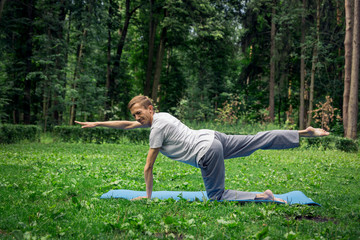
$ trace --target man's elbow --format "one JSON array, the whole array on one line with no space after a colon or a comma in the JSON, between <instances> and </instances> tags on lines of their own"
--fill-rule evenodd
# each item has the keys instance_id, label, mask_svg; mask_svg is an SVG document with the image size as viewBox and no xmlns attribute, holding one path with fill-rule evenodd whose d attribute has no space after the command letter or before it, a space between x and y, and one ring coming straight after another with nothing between
<instances>
[{"instance_id":1,"label":"man's elbow","mask_svg":"<svg viewBox=\"0 0 360 240\"><path fill-rule=\"evenodd\" d=\"M154 166L146 165L144 168L144 173L152 173L153 167Z\"/></svg>"}]
</instances>

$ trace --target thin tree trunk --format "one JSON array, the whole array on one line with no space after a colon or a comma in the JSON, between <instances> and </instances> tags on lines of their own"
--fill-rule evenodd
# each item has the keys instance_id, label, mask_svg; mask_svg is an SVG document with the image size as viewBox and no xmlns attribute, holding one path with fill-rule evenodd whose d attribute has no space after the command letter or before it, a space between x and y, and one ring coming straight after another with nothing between
<instances>
[{"instance_id":1,"label":"thin tree trunk","mask_svg":"<svg viewBox=\"0 0 360 240\"><path fill-rule=\"evenodd\" d=\"M123 49L125 44L125 40L127 35L128 29L132 15L140 6L137 7L130 11L130 0L126 0L126 6L125 21L123 27L121 31L121 36L118 45L117 50L117 54L116 59L114 65L114 69L119 68Z\"/></svg>"},{"instance_id":2,"label":"thin tree trunk","mask_svg":"<svg viewBox=\"0 0 360 240\"><path fill-rule=\"evenodd\" d=\"M107 63L106 82L106 91L105 95L106 99L105 106L105 110L109 110L111 107L111 99L110 95L111 87L111 45L112 39L111 34L112 28L112 24L113 8L112 10L113 1L111 0L109 2L109 8L108 12L109 16L108 25L108 30L107 49ZM109 120L109 114L105 114L104 116L104 120Z\"/></svg>"},{"instance_id":3,"label":"thin tree trunk","mask_svg":"<svg viewBox=\"0 0 360 240\"><path fill-rule=\"evenodd\" d=\"M287 73L286 71L282 71L278 88L279 88L278 95L279 100L278 103L278 124L281 125L281 116L283 101L283 96L282 98L283 92L285 81L287 81ZM286 103L286 100L285 101Z\"/></svg>"},{"instance_id":4,"label":"thin tree trunk","mask_svg":"<svg viewBox=\"0 0 360 240\"><path fill-rule=\"evenodd\" d=\"M345 0L345 19L346 27L344 44L345 52L345 60L344 75L345 73L344 80L343 105L343 118L344 132L344 136L347 136L347 132L348 126L347 128L348 120L348 109L350 89L351 76L352 62L352 55L353 33L353 4L354 0Z\"/></svg>"},{"instance_id":5,"label":"thin tree trunk","mask_svg":"<svg viewBox=\"0 0 360 240\"><path fill-rule=\"evenodd\" d=\"M60 84L64 82L66 82L66 71L64 71L64 70L66 66L66 48L64 40L64 28L65 26L63 24L65 20L66 16L66 9L65 0L61 0L63 1L60 1L60 12L58 17L59 21L58 28L59 26L59 30L55 32L56 39L57 38L61 43L56 46L56 67L58 71L57 72L57 83ZM61 123L60 115L61 117L63 110L63 105L59 103L59 96L61 96L63 90L58 90L54 89L53 94L52 101L52 105L54 110L53 113L53 117L55 125L57 125ZM65 59L63 55L61 54L65 53Z\"/></svg>"},{"instance_id":6,"label":"thin tree trunk","mask_svg":"<svg viewBox=\"0 0 360 240\"><path fill-rule=\"evenodd\" d=\"M112 39L111 37L112 25L112 21L110 20L108 20L108 25L107 23L108 28L108 32L107 47L107 64L106 83L106 97L108 97L109 93L110 84L111 66L111 43ZM113 15L112 5L114 1L110 0L109 3L109 9L108 11L109 19L111 19Z\"/></svg>"},{"instance_id":7,"label":"thin tree trunk","mask_svg":"<svg viewBox=\"0 0 360 240\"><path fill-rule=\"evenodd\" d=\"M342 15L343 14L342 12L341 5L342 7L342 2L341 0L337 0L336 3L337 21L337 27L340 29L344 28L342 26L343 22ZM344 68L343 70L344 65L340 62L338 62L337 66L338 72L338 76L339 82L342 81L343 81L344 77ZM338 59L341 59L343 55L343 47L340 45L339 44L338 51Z\"/></svg>"},{"instance_id":8,"label":"thin tree trunk","mask_svg":"<svg viewBox=\"0 0 360 240\"><path fill-rule=\"evenodd\" d=\"M157 100L158 95L160 79L162 67L163 57L164 57L166 40L167 34L167 27L164 27L161 34L159 46L156 60L156 64L154 77L152 93L152 98L155 103L158 103L158 98ZM167 16L167 12L165 9L165 17Z\"/></svg>"},{"instance_id":9,"label":"thin tree trunk","mask_svg":"<svg viewBox=\"0 0 360 240\"><path fill-rule=\"evenodd\" d=\"M313 53L312 65L311 74L310 93L309 96L309 106L308 113L307 126L309 126L311 125L312 117L313 106L314 92L314 87L316 67L318 59L318 48L320 41L320 0L317 0L317 5L316 24L316 32L317 38L316 42L314 46Z\"/></svg>"},{"instance_id":10,"label":"thin tree trunk","mask_svg":"<svg viewBox=\"0 0 360 240\"><path fill-rule=\"evenodd\" d=\"M349 99L348 112L348 122L347 137L355 140L357 136L358 104L358 93L359 71L359 51L360 29L360 4L358 0L354 0L354 20L353 41L352 50L353 48L352 55L352 64L351 79Z\"/></svg>"},{"instance_id":11,"label":"thin tree trunk","mask_svg":"<svg viewBox=\"0 0 360 240\"><path fill-rule=\"evenodd\" d=\"M149 39L148 60L147 67L145 84L144 93L145 97L150 95L151 85L151 79L153 67L153 63L154 47L156 31L156 26L155 21L153 15L153 6L155 2L155 0L149 0L150 4L150 14L149 33Z\"/></svg>"},{"instance_id":12,"label":"thin tree trunk","mask_svg":"<svg viewBox=\"0 0 360 240\"><path fill-rule=\"evenodd\" d=\"M274 0L273 3L272 11L271 32L271 43L270 64L270 71L269 92L269 113L270 121L272 122L274 121L275 113L274 114L275 108L275 103L274 99L275 93L274 94L275 86L275 41L276 29L275 20L276 8L275 10L276 4L276 0Z\"/></svg>"},{"instance_id":13,"label":"thin tree trunk","mask_svg":"<svg viewBox=\"0 0 360 240\"><path fill-rule=\"evenodd\" d=\"M33 54L32 49L33 22L34 18L34 2L35 1L31 0L27 3L27 18L29 19L29 23L27 35L26 48L26 73L30 73L32 70L32 61L31 59ZM31 79L27 79L25 76L24 83L25 87L24 88L24 100L23 104L24 116L24 123L26 124L30 124L31 104L31 87L32 83Z\"/></svg>"},{"instance_id":14,"label":"thin tree trunk","mask_svg":"<svg viewBox=\"0 0 360 240\"><path fill-rule=\"evenodd\" d=\"M290 103L289 108L288 112L287 110L286 113L286 123L287 125L291 125L293 124L293 120L292 115L293 108L291 103L292 93L291 86L292 88L292 82L291 78L289 78L288 95L288 102Z\"/></svg>"},{"instance_id":15,"label":"thin tree trunk","mask_svg":"<svg viewBox=\"0 0 360 240\"><path fill-rule=\"evenodd\" d=\"M123 49L125 45L125 42L130 22L132 16L140 6L135 7L131 12L130 9L130 0L126 0L125 5L126 5L125 14L125 21L123 26L119 33L121 33L119 43L118 41L116 55L114 60L114 64L112 70L108 67L106 87L107 91L107 97L108 97L107 101L106 108L109 109L115 99L116 91L115 80L119 77L120 71L120 65ZM110 32L112 27L109 25L108 42L108 66L111 59L110 53L111 41L111 36ZM126 82L124 85L126 87L122 87L122 90L126 95L128 91ZM110 5L109 13L110 17L112 14L112 10ZM107 119L110 117L106 114L105 118Z\"/></svg>"},{"instance_id":16,"label":"thin tree trunk","mask_svg":"<svg viewBox=\"0 0 360 240\"><path fill-rule=\"evenodd\" d=\"M301 55L300 76L300 99L299 120L299 127L300 129L304 129L304 125L305 107L305 101L304 97L305 93L305 46L305 22L306 4L306 0L303 0L303 9L301 25Z\"/></svg>"},{"instance_id":17,"label":"thin tree trunk","mask_svg":"<svg viewBox=\"0 0 360 240\"><path fill-rule=\"evenodd\" d=\"M1 21L2 14L6 1L8 0L1 0L0 5L0 23Z\"/></svg>"},{"instance_id":18,"label":"thin tree trunk","mask_svg":"<svg viewBox=\"0 0 360 240\"><path fill-rule=\"evenodd\" d=\"M83 30L82 39L80 44L78 47L77 55L77 59L74 72L73 83L73 89L76 90L77 86L76 81L78 78L78 74L81 62L82 55L84 46L84 42L87 34L87 30L85 29ZM74 121L75 121L76 109L76 101L75 97L72 97L71 100L72 104L70 110L70 116L69 125L73 125Z\"/></svg>"},{"instance_id":19,"label":"thin tree trunk","mask_svg":"<svg viewBox=\"0 0 360 240\"><path fill-rule=\"evenodd\" d=\"M43 114L44 124L43 131L46 132L47 128L48 113L49 105L48 88L48 86L45 86L43 90L44 91L43 96Z\"/></svg>"},{"instance_id":20,"label":"thin tree trunk","mask_svg":"<svg viewBox=\"0 0 360 240\"><path fill-rule=\"evenodd\" d=\"M70 8L69 10L68 17L69 17L66 36L66 42L65 59L65 66L67 66L69 58L69 50L70 40L71 22L71 17L72 13ZM66 89L67 83L67 75L68 74L64 73L65 77L65 81L63 83L63 89ZM63 120L64 114L65 113L61 112L60 119L61 123ZM62 94L62 99L65 99L66 95L66 91L63 91Z\"/></svg>"}]
</instances>

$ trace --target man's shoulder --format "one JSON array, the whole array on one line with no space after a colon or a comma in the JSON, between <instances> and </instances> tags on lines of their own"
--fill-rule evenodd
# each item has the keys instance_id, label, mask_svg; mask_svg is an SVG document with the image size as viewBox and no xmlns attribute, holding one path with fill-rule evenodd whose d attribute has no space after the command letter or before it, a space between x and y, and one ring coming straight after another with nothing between
<instances>
[{"instance_id":1,"label":"man's shoulder","mask_svg":"<svg viewBox=\"0 0 360 240\"><path fill-rule=\"evenodd\" d=\"M165 112L157 112L159 113L155 113L154 117L155 116L159 118L176 118L169 113Z\"/></svg>"},{"instance_id":2,"label":"man's shoulder","mask_svg":"<svg viewBox=\"0 0 360 240\"><path fill-rule=\"evenodd\" d=\"M175 127L179 120L170 114L165 112L159 112L161 113L156 113L154 116L152 124L151 129L157 128L162 129L168 128Z\"/></svg>"},{"instance_id":3,"label":"man's shoulder","mask_svg":"<svg viewBox=\"0 0 360 240\"><path fill-rule=\"evenodd\" d=\"M175 117L168 113L164 112L159 112L161 113L156 113L153 118L154 124L163 123L170 123L178 120Z\"/></svg>"}]
</instances>

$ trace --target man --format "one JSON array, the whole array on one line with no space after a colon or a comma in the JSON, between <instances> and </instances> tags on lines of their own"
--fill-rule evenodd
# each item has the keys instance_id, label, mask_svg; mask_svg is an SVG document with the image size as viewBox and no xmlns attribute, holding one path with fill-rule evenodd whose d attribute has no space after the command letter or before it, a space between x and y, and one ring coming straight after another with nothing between
<instances>
[{"instance_id":1,"label":"man","mask_svg":"<svg viewBox=\"0 0 360 240\"><path fill-rule=\"evenodd\" d=\"M309 127L305 130L298 131L294 130L280 130L261 132L255 135L226 135L222 133L210 130L192 130L168 113L155 113L151 100L145 96L140 95L135 97L129 102L128 107L136 121L117 121L95 122L75 122L82 125L82 128L88 128L100 126L120 129L151 128L149 140L150 144L150 148L147 157L144 172L147 196L138 197L134 199L151 198L153 187L153 167L159 152L174 160L189 164L195 167L200 168L208 197L214 200L242 200L246 199L253 200L269 200L285 202L283 199L275 198L271 190L267 190L263 193L258 194L233 190L225 190L225 174L224 159L247 156L259 149L283 149L299 147L299 137L320 137L330 135L325 130Z\"/></svg>"}]
</instances>

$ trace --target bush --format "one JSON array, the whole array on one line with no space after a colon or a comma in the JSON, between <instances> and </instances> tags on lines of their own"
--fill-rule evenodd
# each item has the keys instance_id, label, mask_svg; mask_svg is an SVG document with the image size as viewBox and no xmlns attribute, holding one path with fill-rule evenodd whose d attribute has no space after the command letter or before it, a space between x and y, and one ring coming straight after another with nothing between
<instances>
[{"instance_id":1,"label":"bush","mask_svg":"<svg viewBox=\"0 0 360 240\"><path fill-rule=\"evenodd\" d=\"M150 131L149 129L145 129L123 130L115 129L99 127L93 128L87 128L83 129L77 126L56 126L53 131L55 137L61 141L68 142L74 142L97 143L118 143L126 141L133 142L148 142Z\"/></svg>"},{"instance_id":2,"label":"bush","mask_svg":"<svg viewBox=\"0 0 360 240\"><path fill-rule=\"evenodd\" d=\"M301 147L304 148L315 148L324 150L331 149L336 149L347 152L356 152L360 149L359 148L357 141L341 137L333 136L327 136L329 137L315 138L302 138L301 141Z\"/></svg>"},{"instance_id":3,"label":"bush","mask_svg":"<svg viewBox=\"0 0 360 240\"><path fill-rule=\"evenodd\" d=\"M342 151L349 152L358 152L359 150L359 146L357 142L353 140L345 138L340 138L336 141L336 145L335 143L336 148Z\"/></svg>"},{"instance_id":4,"label":"bush","mask_svg":"<svg viewBox=\"0 0 360 240\"><path fill-rule=\"evenodd\" d=\"M19 125L3 124L1 125L0 126L0 143L3 144L8 144L15 143L19 142L23 140L34 141L40 141L40 136L41 128L37 126L33 125Z\"/></svg>"}]
</instances>

